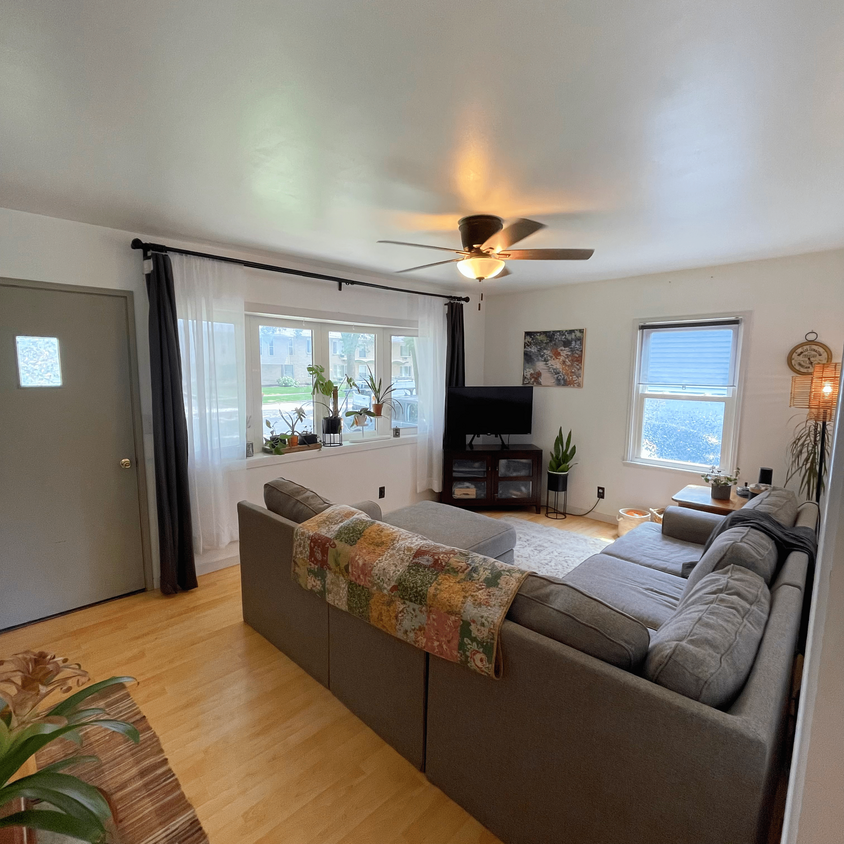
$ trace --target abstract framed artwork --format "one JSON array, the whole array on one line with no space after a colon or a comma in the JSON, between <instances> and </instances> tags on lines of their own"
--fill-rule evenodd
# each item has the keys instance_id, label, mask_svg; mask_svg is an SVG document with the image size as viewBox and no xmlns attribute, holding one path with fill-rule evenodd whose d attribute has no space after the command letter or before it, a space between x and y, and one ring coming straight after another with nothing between
<instances>
[{"instance_id":1,"label":"abstract framed artwork","mask_svg":"<svg viewBox=\"0 0 844 844\"><path fill-rule=\"evenodd\" d=\"M524 333L523 384L534 386L583 387L583 364L585 329L568 329Z\"/></svg>"}]
</instances>

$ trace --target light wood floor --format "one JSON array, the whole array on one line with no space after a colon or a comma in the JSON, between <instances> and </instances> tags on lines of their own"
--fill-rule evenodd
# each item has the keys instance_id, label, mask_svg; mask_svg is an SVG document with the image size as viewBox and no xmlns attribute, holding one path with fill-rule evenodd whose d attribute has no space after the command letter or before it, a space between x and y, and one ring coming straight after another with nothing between
<instances>
[{"instance_id":1,"label":"light wood floor","mask_svg":"<svg viewBox=\"0 0 844 844\"><path fill-rule=\"evenodd\" d=\"M80 662L96 681L119 673L135 676L139 682L130 690L159 737L189 800L194 806L213 844L495 844L499 840L429 782L323 688L241 620L239 568L233 567L201 577L198 590L170 597L151 592L124 598L0 635L0 654L6 655L27 649L45 649ZM556 522L532 513L507 510L507 514L564 530L614 539L615 526L576 516Z\"/></svg>"}]
</instances>

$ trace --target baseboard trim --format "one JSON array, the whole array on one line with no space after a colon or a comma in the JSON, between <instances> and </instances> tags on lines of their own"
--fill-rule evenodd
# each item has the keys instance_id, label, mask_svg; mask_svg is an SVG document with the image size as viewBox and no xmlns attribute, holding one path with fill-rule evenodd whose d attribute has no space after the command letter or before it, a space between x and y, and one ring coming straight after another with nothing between
<instances>
[{"instance_id":1,"label":"baseboard trim","mask_svg":"<svg viewBox=\"0 0 844 844\"><path fill-rule=\"evenodd\" d=\"M195 558L196 572L198 576L206 574L239 564L239 543L233 542L224 548L213 551L207 552Z\"/></svg>"}]
</instances>

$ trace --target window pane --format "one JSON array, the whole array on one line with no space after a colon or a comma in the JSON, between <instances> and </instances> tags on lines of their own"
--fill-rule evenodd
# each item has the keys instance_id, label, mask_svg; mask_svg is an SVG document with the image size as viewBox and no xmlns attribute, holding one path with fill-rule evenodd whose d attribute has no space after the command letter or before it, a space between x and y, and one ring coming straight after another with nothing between
<instances>
[{"instance_id":1,"label":"window pane","mask_svg":"<svg viewBox=\"0 0 844 844\"><path fill-rule=\"evenodd\" d=\"M394 405L392 409L392 426L397 427L416 427L418 418L418 410L416 350L416 337L392 335L391 340L391 377L394 390L392 394Z\"/></svg>"},{"instance_id":2,"label":"window pane","mask_svg":"<svg viewBox=\"0 0 844 844\"><path fill-rule=\"evenodd\" d=\"M725 387L734 383L733 367L735 333L732 328L709 328L646 329L645 333L640 378L641 384Z\"/></svg>"},{"instance_id":3,"label":"window pane","mask_svg":"<svg viewBox=\"0 0 844 844\"><path fill-rule=\"evenodd\" d=\"M377 378L375 360L376 345L374 333L330 331L328 336L330 357L329 368L332 380L336 383L347 376L354 380L358 389L349 392L345 410L367 409L371 407L372 395L364 382L370 370ZM353 434L375 430L375 420L368 418L363 426L353 425L354 418L344 418L344 430ZM346 394L346 390L340 390L341 404Z\"/></svg>"},{"instance_id":4,"label":"window pane","mask_svg":"<svg viewBox=\"0 0 844 844\"><path fill-rule=\"evenodd\" d=\"M16 336L17 359L20 387L56 387L62 385L62 381L59 352L59 343L56 337Z\"/></svg>"},{"instance_id":5,"label":"window pane","mask_svg":"<svg viewBox=\"0 0 844 844\"><path fill-rule=\"evenodd\" d=\"M275 433L289 433L289 424L281 417L282 412L289 416L295 408L302 407L306 414L305 420L296 424L297 434L307 430L314 431L314 408L311 391L311 379L306 367L312 364L312 333L310 329L259 325L261 383L263 416L262 423L262 436L266 437L270 432L265 423L268 419Z\"/></svg>"},{"instance_id":6,"label":"window pane","mask_svg":"<svg viewBox=\"0 0 844 844\"><path fill-rule=\"evenodd\" d=\"M720 464L725 407L725 403L709 401L692 401L644 398L641 452L641 458L690 463L706 467Z\"/></svg>"}]
</instances>

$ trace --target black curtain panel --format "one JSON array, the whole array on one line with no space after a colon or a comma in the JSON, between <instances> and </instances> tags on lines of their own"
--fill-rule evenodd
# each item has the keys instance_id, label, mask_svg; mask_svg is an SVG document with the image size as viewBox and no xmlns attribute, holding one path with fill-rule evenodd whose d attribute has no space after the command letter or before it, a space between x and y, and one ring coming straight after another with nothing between
<instances>
[{"instance_id":1,"label":"black curtain panel","mask_svg":"<svg viewBox=\"0 0 844 844\"><path fill-rule=\"evenodd\" d=\"M464 317L463 312L463 304L459 302L447 302L447 342L446 387L465 387Z\"/></svg>"},{"instance_id":2,"label":"black curtain panel","mask_svg":"<svg viewBox=\"0 0 844 844\"><path fill-rule=\"evenodd\" d=\"M152 270L145 275L149 302L149 334L153 416L154 456L161 576L160 587L163 593L170 594L197 587L193 543L188 474L188 440L182 390L181 362L173 276L170 258L166 253L153 252L150 257Z\"/></svg>"}]
</instances>

